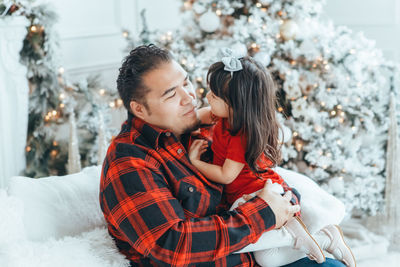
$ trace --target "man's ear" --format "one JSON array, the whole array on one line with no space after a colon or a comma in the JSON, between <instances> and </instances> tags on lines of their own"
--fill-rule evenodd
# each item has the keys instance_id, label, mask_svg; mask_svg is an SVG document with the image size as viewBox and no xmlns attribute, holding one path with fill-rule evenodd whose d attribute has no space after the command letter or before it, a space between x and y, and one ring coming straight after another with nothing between
<instances>
[{"instance_id":1,"label":"man's ear","mask_svg":"<svg viewBox=\"0 0 400 267\"><path fill-rule=\"evenodd\" d=\"M145 116L147 113L147 111L144 105L140 103L133 100L130 103L130 107L133 114L137 117L143 120L144 120Z\"/></svg>"}]
</instances>

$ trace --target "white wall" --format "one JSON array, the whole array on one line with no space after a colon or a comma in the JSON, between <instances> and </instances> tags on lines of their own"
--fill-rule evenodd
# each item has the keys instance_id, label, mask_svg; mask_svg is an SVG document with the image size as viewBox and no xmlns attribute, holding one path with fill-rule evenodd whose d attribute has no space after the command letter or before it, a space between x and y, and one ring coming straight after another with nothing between
<instances>
[{"instance_id":1,"label":"white wall","mask_svg":"<svg viewBox=\"0 0 400 267\"><path fill-rule=\"evenodd\" d=\"M72 79L77 79L91 73L101 72L104 76L105 83L112 88L115 88L115 82L118 68L124 55L122 51L126 44L121 32L122 27L137 32L140 28L140 10L146 7L149 27L153 29L172 29L180 26L179 11L182 0L87 0L83 1L75 0L51 0L60 16L60 21L57 26L61 36L62 58L66 72ZM367 37L376 40L377 46L383 50L388 59L394 59L400 62L400 0L327 0L325 11L325 16L332 19L338 25L346 25L356 31L364 31Z\"/></svg>"},{"instance_id":2,"label":"white wall","mask_svg":"<svg viewBox=\"0 0 400 267\"><path fill-rule=\"evenodd\" d=\"M51 0L50 3L53 4L60 18L56 26L58 32L60 37L61 55L61 61L66 72L67 77L73 80L78 80L92 73L102 73L104 78L103 81L107 86L114 88L118 67L120 66L123 55L122 51L126 45L126 43L122 35L122 28L135 29L135 20L137 12L135 1L125 0L87 0L83 1L75 0Z\"/></svg>"},{"instance_id":3,"label":"white wall","mask_svg":"<svg viewBox=\"0 0 400 267\"><path fill-rule=\"evenodd\" d=\"M330 18L338 25L345 25L354 30L355 31L363 31L366 37L370 39L376 40L376 44L378 48L382 49L387 59L394 60L400 62L400 0L327 0L327 4L325 10L325 15Z\"/></svg>"}]
</instances>

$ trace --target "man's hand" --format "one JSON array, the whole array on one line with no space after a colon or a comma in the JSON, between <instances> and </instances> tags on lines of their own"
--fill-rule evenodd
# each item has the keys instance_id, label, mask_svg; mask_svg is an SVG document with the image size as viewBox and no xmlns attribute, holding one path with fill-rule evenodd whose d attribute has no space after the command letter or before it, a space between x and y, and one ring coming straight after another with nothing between
<instances>
[{"instance_id":1,"label":"man's hand","mask_svg":"<svg viewBox=\"0 0 400 267\"><path fill-rule=\"evenodd\" d=\"M206 140L198 139L194 141L193 142L189 149L189 156L190 160L192 163L197 160L200 160L200 156L206 151L208 146L208 142Z\"/></svg>"},{"instance_id":2,"label":"man's hand","mask_svg":"<svg viewBox=\"0 0 400 267\"><path fill-rule=\"evenodd\" d=\"M265 186L257 195L261 198L268 203L275 215L276 223L276 229L280 228L289 220L294 216L294 214L300 211L300 205L292 205L290 202L292 195L291 191L288 191L282 196L273 190L272 182L269 178L265 184Z\"/></svg>"}]
</instances>

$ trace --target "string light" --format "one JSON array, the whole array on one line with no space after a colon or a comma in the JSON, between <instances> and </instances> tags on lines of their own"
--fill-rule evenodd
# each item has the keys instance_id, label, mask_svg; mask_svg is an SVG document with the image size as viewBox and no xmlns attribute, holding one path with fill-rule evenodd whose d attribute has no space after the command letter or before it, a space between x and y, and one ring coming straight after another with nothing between
<instances>
[{"instance_id":1,"label":"string light","mask_svg":"<svg viewBox=\"0 0 400 267\"><path fill-rule=\"evenodd\" d=\"M267 12L267 8L264 7L262 8L261 9L262 12Z\"/></svg>"},{"instance_id":2,"label":"string light","mask_svg":"<svg viewBox=\"0 0 400 267\"><path fill-rule=\"evenodd\" d=\"M117 102L117 106L120 107L124 104L123 103L122 99L117 99L116 102Z\"/></svg>"},{"instance_id":3,"label":"string light","mask_svg":"<svg viewBox=\"0 0 400 267\"><path fill-rule=\"evenodd\" d=\"M217 9L216 12L217 15L220 16L222 15L222 11L219 9ZM249 22L250 22L250 21L249 20Z\"/></svg>"},{"instance_id":4,"label":"string light","mask_svg":"<svg viewBox=\"0 0 400 267\"><path fill-rule=\"evenodd\" d=\"M201 78L200 76L196 78L197 83L198 82L202 82L203 78L202 80L202 76Z\"/></svg>"},{"instance_id":5,"label":"string light","mask_svg":"<svg viewBox=\"0 0 400 267\"><path fill-rule=\"evenodd\" d=\"M283 108L282 107L278 107L278 112L282 112L283 110Z\"/></svg>"},{"instance_id":6,"label":"string light","mask_svg":"<svg viewBox=\"0 0 400 267\"><path fill-rule=\"evenodd\" d=\"M293 132L293 136L296 137L298 136L298 132L294 131L296 132Z\"/></svg>"},{"instance_id":7,"label":"string light","mask_svg":"<svg viewBox=\"0 0 400 267\"><path fill-rule=\"evenodd\" d=\"M331 90L330 86L328 89L327 87L327 91L330 92Z\"/></svg>"},{"instance_id":8,"label":"string light","mask_svg":"<svg viewBox=\"0 0 400 267\"><path fill-rule=\"evenodd\" d=\"M351 54L355 54L356 50L355 52L355 49L350 49L349 53Z\"/></svg>"},{"instance_id":9,"label":"string light","mask_svg":"<svg viewBox=\"0 0 400 267\"><path fill-rule=\"evenodd\" d=\"M29 146L26 147L26 152L29 152L33 149Z\"/></svg>"},{"instance_id":10,"label":"string light","mask_svg":"<svg viewBox=\"0 0 400 267\"><path fill-rule=\"evenodd\" d=\"M259 2L257 2L256 5L258 8L262 7L262 4Z\"/></svg>"},{"instance_id":11,"label":"string light","mask_svg":"<svg viewBox=\"0 0 400 267\"><path fill-rule=\"evenodd\" d=\"M56 157L58 153L58 151L56 150L52 150L50 153L50 154L52 157Z\"/></svg>"},{"instance_id":12,"label":"string light","mask_svg":"<svg viewBox=\"0 0 400 267\"><path fill-rule=\"evenodd\" d=\"M61 93L59 96L60 101L61 100L65 99L65 94Z\"/></svg>"},{"instance_id":13,"label":"string light","mask_svg":"<svg viewBox=\"0 0 400 267\"><path fill-rule=\"evenodd\" d=\"M123 31L122 35L123 35L124 38L127 38L129 36L129 32L127 31Z\"/></svg>"},{"instance_id":14,"label":"string light","mask_svg":"<svg viewBox=\"0 0 400 267\"><path fill-rule=\"evenodd\" d=\"M35 33L35 31L36 33L38 29L36 25L32 25L30 28L30 31Z\"/></svg>"},{"instance_id":15,"label":"string light","mask_svg":"<svg viewBox=\"0 0 400 267\"><path fill-rule=\"evenodd\" d=\"M183 65L186 65L187 61L186 59L182 59L181 62Z\"/></svg>"},{"instance_id":16,"label":"string light","mask_svg":"<svg viewBox=\"0 0 400 267\"><path fill-rule=\"evenodd\" d=\"M342 140L340 139L338 139L337 142L338 145L342 145Z\"/></svg>"},{"instance_id":17,"label":"string light","mask_svg":"<svg viewBox=\"0 0 400 267\"><path fill-rule=\"evenodd\" d=\"M200 88L199 91L200 94L202 95L204 93L205 89L204 88Z\"/></svg>"},{"instance_id":18,"label":"string light","mask_svg":"<svg viewBox=\"0 0 400 267\"><path fill-rule=\"evenodd\" d=\"M248 19L249 24L250 23L254 22L253 21L253 20L250 16Z\"/></svg>"},{"instance_id":19,"label":"string light","mask_svg":"<svg viewBox=\"0 0 400 267\"><path fill-rule=\"evenodd\" d=\"M323 129L322 128L320 125L316 125L314 128L316 132L321 133Z\"/></svg>"},{"instance_id":20,"label":"string light","mask_svg":"<svg viewBox=\"0 0 400 267\"><path fill-rule=\"evenodd\" d=\"M53 141L53 146L58 146L58 145L57 141Z\"/></svg>"},{"instance_id":21,"label":"string light","mask_svg":"<svg viewBox=\"0 0 400 267\"><path fill-rule=\"evenodd\" d=\"M115 102L113 101L114 102L110 102L109 105L112 109L113 108L115 107Z\"/></svg>"},{"instance_id":22,"label":"string light","mask_svg":"<svg viewBox=\"0 0 400 267\"><path fill-rule=\"evenodd\" d=\"M189 1L185 1L184 4L185 9L187 9L187 10L191 8L191 2Z\"/></svg>"},{"instance_id":23,"label":"string light","mask_svg":"<svg viewBox=\"0 0 400 267\"><path fill-rule=\"evenodd\" d=\"M334 110L333 110L329 113L333 116L337 115L336 114L336 111Z\"/></svg>"},{"instance_id":24,"label":"string light","mask_svg":"<svg viewBox=\"0 0 400 267\"><path fill-rule=\"evenodd\" d=\"M58 70L59 74L64 74L65 70L63 67L60 67Z\"/></svg>"},{"instance_id":25,"label":"string light","mask_svg":"<svg viewBox=\"0 0 400 267\"><path fill-rule=\"evenodd\" d=\"M257 48L257 44L256 43L252 43L251 46L253 49Z\"/></svg>"},{"instance_id":26,"label":"string light","mask_svg":"<svg viewBox=\"0 0 400 267\"><path fill-rule=\"evenodd\" d=\"M297 151L300 152L302 150L303 146L303 142L299 140L296 140L296 142L295 146Z\"/></svg>"},{"instance_id":27,"label":"string light","mask_svg":"<svg viewBox=\"0 0 400 267\"><path fill-rule=\"evenodd\" d=\"M290 64L293 66L295 66L297 64L296 60L291 60Z\"/></svg>"},{"instance_id":28,"label":"string light","mask_svg":"<svg viewBox=\"0 0 400 267\"><path fill-rule=\"evenodd\" d=\"M65 104L64 103L60 103L59 107L62 108L66 107L65 106Z\"/></svg>"},{"instance_id":29,"label":"string light","mask_svg":"<svg viewBox=\"0 0 400 267\"><path fill-rule=\"evenodd\" d=\"M100 89L99 92L99 94L103 96L105 94L106 90L104 89Z\"/></svg>"},{"instance_id":30,"label":"string light","mask_svg":"<svg viewBox=\"0 0 400 267\"><path fill-rule=\"evenodd\" d=\"M325 107L326 103L323 101L321 101L320 104L322 107Z\"/></svg>"},{"instance_id":31,"label":"string light","mask_svg":"<svg viewBox=\"0 0 400 267\"><path fill-rule=\"evenodd\" d=\"M342 106L340 104L335 107L340 110L342 109Z\"/></svg>"},{"instance_id":32,"label":"string light","mask_svg":"<svg viewBox=\"0 0 400 267\"><path fill-rule=\"evenodd\" d=\"M276 34L276 39L278 39L282 36L279 34L280 33Z\"/></svg>"}]
</instances>

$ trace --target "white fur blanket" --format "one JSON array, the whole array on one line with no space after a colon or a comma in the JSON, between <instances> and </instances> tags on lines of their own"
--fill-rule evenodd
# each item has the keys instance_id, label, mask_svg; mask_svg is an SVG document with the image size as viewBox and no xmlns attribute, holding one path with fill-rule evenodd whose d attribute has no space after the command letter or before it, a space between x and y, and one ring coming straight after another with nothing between
<instances>
[{"instance_id":1,"label":"white fur blanket","mask_svg":"<svg viewBox=\"0 0 400 267\"><path fill-rule=\"evenodd\" d=\"M93 166L85 169L79 173L65 176L34 179L23 177L12 177L8 190L0 190L0 267L51 267L55 266L76 267L122 267L130 265L123 255L119 253L113 241L107 232L104 220L99 207L98 197L101 166ZM342 203L321 189L312 181L306 177L294 172L279 168L276 170L292 186L296 187L302 195L302 203L312 203L313 212L309 218L304 220L314 221L313 216L324 216L320 224L339 223L344 216L344 208Z\"/></svg>"}]
</instances>

